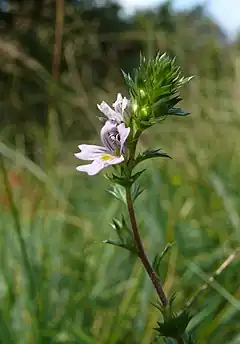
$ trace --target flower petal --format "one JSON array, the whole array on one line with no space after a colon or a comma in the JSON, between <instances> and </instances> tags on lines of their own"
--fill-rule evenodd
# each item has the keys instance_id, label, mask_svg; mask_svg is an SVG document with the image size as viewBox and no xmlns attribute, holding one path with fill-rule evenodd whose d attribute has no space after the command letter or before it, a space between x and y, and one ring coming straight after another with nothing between
<instances>
[{"instance_id":1,"label":"flower petal","mask_svg":"<svg viewBox=\"0 0 240 344\"><path fill-rule=\"evenodd\" d=\"M102 155L104 153L106 153L107 149L104 147L93 145L89 145L83 144L78 146L81 151L81 152L73 154L79 159L84 160L94 160L98 157Z\"/></svg>"},{"instance_id":2,"label":"flower petal","mask_svg":"<svg viewBox=\"0 0 240 344\"><path fill-rule=\"evenodd\" d=\"M105 166L103 167L105 167L118 164L124 161L124 157L122 155L120 156L111 156L111 158L110 159L105 161Z\"/></svg>"},{"instance_id":3,"label":"flower petal","mask_svg":"<svg viewBox=\"0 0 240 344\"><path fill-rule=\"evenodd\" d=\"M104 168L104 162L102 160L96 159L91 164L78 166L76 169L77 171L84 172L88 173L88 175L94 175L98 173Z\"/></svg>"},{"instance_id":4,"label":"flower petal","mask_svg":"<svg viewBox=\"0 0 240 344\"><path fill-rule=\"evenodd\" d=\"M110 151L115 151L116 147L117 149L117 144L114 140L114 136L115 138L118 133L117 128L117 121L107 120L104 126L102 127L100 135L101 137L102 144Z\"/></svg>"},{"instance_id":5,"label":"flower petal","mask_svg":"<svg viewBox=\"0 0 240 344\"><path fill-rule=\"evenodd\" d=\"M113 103L113 107L116 112L121 113L122 113L122 101L123 99L121 93L118 93L117 96L117 100Z\"/></svg>"},{"instance_id":6,"label":"flower petal","mask_svg":"<svg viewBox=\"0 0 240 344\"><path fill-rule=\"evenodd\" d=\"M99 104L97 104L98 109L110 120L114 120L120 123L122 120L122 116L111 108L106 102L102 102L99 106Z\"/></svg>"},{"instance_id":7,"label":"flower petal","mask_svg":"<svg viewBox=\"0 0 240 344\"><path fill-rule=\"evenodd\" d=\"M117 94L117 99L113 105L114 110L118 113L121 114L121 120L123 123L124 119L124 113L128 106L129 106L130 102L125 96L124 99L120 93Z\"/></svg>"},{"instance_id":8,"label":"flower petal","mask_svg":"<svg viewBox=\"0 0 240 344\"><path fill-rule=\"evenodd\" d=\"M122 101L122 115L124 119L124 114L125 110L129 107L130 103L130 102L125 96Z\"/></svg>"},{"instance_id":9,"label":"flower petal","mask_svg":"<svg viewBox=\"0 0 240 344\"><path fill-rule=\"evenodd\" d=\"M91 164L79 166L76 169L81 172L85 172L89 174L87 175L95 175L101 171L102 169L111 165L117 164L121 163L124 159L124 157L122 156L118 157L112 156L108 154L104 154L100 157L99 157L92 162Z\"/></svg>"},{"instance_id":10,"label":"flower petal","mask_svg":"<svg viewBox=\"0 0 240 344\"><path fill-rule=\"evenodd\" d=\"M130 132L130 128L125 126L125 125L126 124L122 123L117 127L120 137L120 141L121 145L120 149L120 153L121 155L124 151L124 146L127 138Z\"/></svg>"}]
</instances>

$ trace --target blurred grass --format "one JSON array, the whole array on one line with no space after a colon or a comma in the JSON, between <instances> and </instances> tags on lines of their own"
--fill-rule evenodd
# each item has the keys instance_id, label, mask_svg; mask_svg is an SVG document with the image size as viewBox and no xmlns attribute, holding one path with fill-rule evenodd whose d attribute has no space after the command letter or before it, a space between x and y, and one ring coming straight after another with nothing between
<instances>
[{"instance_id":1,"label":"blurred grass","mask_svg":"<svg viewBox=\"0 0 240 344\"><path fill-rule=\"evenodd\" d=\"M2 164L0 180L0 256L0 343L28 344L69 343L92 344L149 344L153 342L154 329L160 313L150 304L156 299L152 286L137 260L122 250L103 244L103 240L115 237L108 222L123 211L122 205L111 198L105 191L108 182L100 176L90 178L75 171L76 161L73 156L78 144L85 141L84 136L75 141L77 129L73 138L69 129L76 111L83 111L94 130L98 130L95 103L103 99L112 101L118 89L110 78L102 88L92 87L92 71L88 70L81 75L76 67L76 58L73 45L68 42L64 52L70 73L61 75L61 86L52 84L51 75L41 64L18 50L12 44L4 42L0 47L15 60L20 61L34 73L34 77L45 85L53 100L48 110L49 120L46 133L28 122L25 129L34 139L36 154L35 163L26 156L27 147L22 135L16 129L16 124L5 126L0 133L0 151ZM235 259L229 265L194 302L191 309L195 316L190 324L201 344L240 343L240 277L239 273L240 215L240 142L239 91L240 87L239 58L236 53L233 57L234 72L232 77L224 76L218 81L205 77L196 77L184 92L185 106L193 115L183 119L168 119L161 125L146 133L141 142L142 147L163 148L174 160L147 162L148 169L141 182L147 188L136 204L138 219L149 256L153 259L155 254L162 251L168 242L177 242L162 263L161 277L168 296L177 292L177 305L180 309L232 253L236 253ZM14 107L21 108L18 96L19 85L14 84L10 97ZM151 56L154 50L153 40L149 39L146 44L147 55ZM13 126L16 137L12 145L7 141ZM75 123L84 132L83 116L81 114ZM81 80L84 76L89 82L89 90L85 90ZM58 123L58 113L64 114L64 123ZM179 55L184 53L178 41ZM153 34L149 26L149 35Z\"/></svg>"},{"instance_id":2,"label":"blurred grass","mask_svg":"<svg viewBox=\"0 0 240 344\"><path fill-rule=\"evenodd\" d=\"M26 157L23 151L19 152L4 144L0 146L6 174L2 168L1 196L2 200L1 215L1 266L0 295L1 299L0 336L2 343L148 343L152 342L156 322L160 314L149 304L156 299L152 287L139 263L125 252L103 244L102 240L115 237L109 226L110 218L120 215L123 207L105 193L106 181L100 176L92 178L75 172L74 167L77 162L71 157L77 146L70 142L67 146L59 141L53 150L62 152L61 159L48 160L43 170ZM147 190L136 203L138 218L148 251L153 260L155 253L161 251L168 242L176 242L169 256L164 259L161 273L168 296L176 292L179 309L221 264L227 257L239 247L239 227L240 187L238 175L239 167L239 145L237 101L233 94L227 100L227 109L219 110L212 94L205 96L194 86L194 98L190 97L186 102L189 109L199 109L191 117L181 120L168 120L144 136L141 143L142 147L163 147L175 160L148 163L148 171L141 181ZM197 314L189 326L195 330L200 343L239 343L240 280L239 275L239 254L230 265L193 304L192 311ZM230 111L233 115L226 120ZM34 285L29 289L31 280ZM46 146L43 151L49 152Z\"/></svg>"}]
</instances>

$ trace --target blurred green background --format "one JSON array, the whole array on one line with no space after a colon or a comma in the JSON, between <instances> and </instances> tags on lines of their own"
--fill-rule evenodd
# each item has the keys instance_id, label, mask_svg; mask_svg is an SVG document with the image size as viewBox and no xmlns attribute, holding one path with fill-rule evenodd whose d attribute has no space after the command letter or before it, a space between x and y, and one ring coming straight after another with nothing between
<instances>
[{"instance_id":1,"label":"blurred green background","mask_svg":"<svg viewBox=\"0 0 240 344\"><path fill-rule=\"evenodd\" d=\"M124 17L121 6L113 2L54 0L9 0L7 6L0 11L0 76L0 144L1 164L0 189L0 343L27 344L73 343L88 344L140 344L161 343L161 339L154 339L159 312L150 304L157 298L140 262L123 250L103 244L103 240L116 237L109 224L112 217L119 217L125 208L105 192L108 183L102 176L92 177L74 171L79 162L73 156L79 143L99 143L98 133L100 126L96 104L104 100L110 103L115 101L117 91L127 95L120 69L130 73L138 64L140 51L150 58L160 51L176 57L185 74L196 76L182 92L184 100L182 106L192 113L188 118L171 118L145 133L140 145L145 148L163 148L173 159L147 162L147 171L140 181L147 189L136 203L136 210L145 246L151 259L170 242L177 242L162 263L161 275L167 295L177 292L176 307L180 309L222 264L229 256L234 257L224 270L197 299L191 307L194 317L188 329L195 332L200 344L240 343L240 277L239 273L240 213L240 38L230 40L216 22L206 14L203 6L196 6L190 10L174 11L171 0L152 10L139 11Z\"/></svg>"}]
</instances>

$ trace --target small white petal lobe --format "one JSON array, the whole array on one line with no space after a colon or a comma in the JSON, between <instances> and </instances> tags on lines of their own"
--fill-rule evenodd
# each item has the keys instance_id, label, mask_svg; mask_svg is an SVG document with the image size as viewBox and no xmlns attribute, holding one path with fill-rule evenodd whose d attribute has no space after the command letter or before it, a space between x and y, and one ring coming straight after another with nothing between
<instances>
[{"instance_id":1,"label":"small white petal lobe","mask_svg":"<svg viewBox=\"0 0 240 344\"><path fill-rule=\"evenodd\" d=\"M108 150L104 147L93 145L92 145L83 144L78 146L81 151L81 152L73 154L79 159L84 160L94 160L98 157L100 156Z\"/></svg>"},{"instance_id":2,"label":"small white petal lobe","mask_svg":"<svg viewBox=\"0 0 240 344\"><path fill-rule=\"evenodd\" d=\"M76 169L81 172L85 172L89 174L87 175L95 175L101 171L102 169L111 165L117 164L121 163L124 159L124 157L122 156L118 157L112 156L109 155L109 159L106 159L106 153L105 155L104 153L105 159L103 159L100 157L93 161L91 164L78 166Z\"/></svg>"},{"instance_id":3,"label":"small white petal lobe","mask_svg":"<svg viewBox=\"0 0 240 344\"><path fill-rule=\"evenodd\" d=\"M117 128L120 136L120 141L121 145L120 150L121 155L123 152L125 143L130 132L130 128L125 126L124 122L123 124L122 122Z\"/></svg>"}]
</instances>

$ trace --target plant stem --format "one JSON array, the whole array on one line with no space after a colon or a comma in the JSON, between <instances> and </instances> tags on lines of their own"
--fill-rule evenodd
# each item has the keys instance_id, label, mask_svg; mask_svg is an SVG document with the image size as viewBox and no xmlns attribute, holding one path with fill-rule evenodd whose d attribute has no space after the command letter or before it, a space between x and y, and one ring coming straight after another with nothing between
<instances>
[{"instance_id":1,"label":"plant stem","mask_svg":"<svg viewBox=\"0 0 240 344\"><path fill-rule=\"evenodd\" d=\"M148 274L157 293L160 299L163 306L164 307L166 307L168 303L166 296L163 290L162 285L158 277L154 271L148 259L144 249L138 228L136 220L130 188L126 188L126 195L128 211L130 219L134 237L135 241L138 251L139 258L140 258L144 267Z\"/></svg>"}]
</instances>

